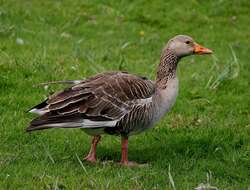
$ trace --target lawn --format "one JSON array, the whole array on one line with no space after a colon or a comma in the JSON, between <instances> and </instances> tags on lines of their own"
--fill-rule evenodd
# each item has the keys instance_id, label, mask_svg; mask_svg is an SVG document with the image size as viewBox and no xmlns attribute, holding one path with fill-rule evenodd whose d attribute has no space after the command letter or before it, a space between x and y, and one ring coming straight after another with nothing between
<instances>
[{"instance_id":1,"label":"lawn","mask_svg":"<svg viewBox=\"0 0 250 190\"><path fill-rule=\"evenodd\" d=\"M0 0L0 189L130 189L139 190L143 189L192 190L202 183L206 186L213 186L221 190L248 190L250 186L250 22L250 1L246 0L207 0L168 1L160 0L149 1L113 0L106 1L102 0L66 0ZM140 135L131 137L129 147L129 158L140 163L148 163L146 167L134 168L124 168L116 164L120 158L120 138L111 136L105 136L99 146L97 151L99 162L94 166L81 161L83 157L89 151L90 137L76 129L46 130L28 134L24 130L35 115L25 113L27 109L38 103L51 93L66 86L54 85L47 88L35 87L36 84L48 81L70 79L81 79L108 70L124 70L154 79L161 50L167 40L177 34L189 34L198 42L214 51L213 56L193 56L183 59L179 65L178 72L180 91L174 108L152 129Z\"/></svg>"}]
</instances>

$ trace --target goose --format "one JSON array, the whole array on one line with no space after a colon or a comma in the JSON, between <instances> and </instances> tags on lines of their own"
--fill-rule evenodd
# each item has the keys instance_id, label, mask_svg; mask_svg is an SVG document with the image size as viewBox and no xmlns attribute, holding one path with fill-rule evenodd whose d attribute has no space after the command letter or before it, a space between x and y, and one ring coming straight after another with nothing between
<instances>
[{"instance_id":1,"label":"goose","mask_svg":"<svg viewBox=\"0 0 250 190\"><path fill-rule=\"evenodd\" d=\"M69 87L48 97L45 101L31 108L29 112L40 115L29 123L31 124L26 128L26 132L55 128L79 128L88 134L92 136L92 140L89 154L83 159L92 163L97 162L96 153L96 148L103 134L116 135L121 137L121 159L120 164L126 166L133 166L138 163L128 161L128 140L130 136L138 134L152 127L168 112L175 102L178 92L177 66L180 59L187 56L196 54L198 55L211 54L212 50L204 47L195 42L192 38L186 35L177 35L168 41L162 51L156 75L156 80L153 81L146 78L125 72L118 71L118 72L111 71L98 74L84 80L78 81Z\"/></svg>"}]
</instances>

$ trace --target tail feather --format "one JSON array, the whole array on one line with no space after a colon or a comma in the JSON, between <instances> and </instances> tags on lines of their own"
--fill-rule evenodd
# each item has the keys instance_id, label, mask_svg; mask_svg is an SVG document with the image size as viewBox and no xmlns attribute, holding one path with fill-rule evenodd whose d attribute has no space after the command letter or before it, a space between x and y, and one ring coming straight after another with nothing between
<instances>
[{"instance_id":1,"label":"tail feather","mask_svg":"<svg viewBox=\"0 0 250 190\"><path fill-rule=\"evenodd\" d=\"M68 122L64 123L56 123L52 124L38 125L37 126L31 125L30 126L26 128L26 132L30 132L40 130L55 128L80 128L82 127L81 123L73 122Z\"/></svg>"},{"instance_id":2,"label":"tail feather","mask_svg":"<svg viewBox=\"0 0 250 190\"><path fill-rule=\"evenodd\" d=\"M31 121L30 126L26 128L26 131L29 132L46 129L55 128L96 128L111 127L115 127L118 121L119 120L112 120L108 118L102 117L98 118L98 117L94 119L90 117L80 113L77 113L65 115L57 115L51 116L50 114L52 113L47 113Z\"/></svg>"},{"instance_id":3,"label":"tail feather","mask_svg":"<svg viewBox=\"0 0 250 190\"><path fill-rule=\"evenodd\" d=\"M43 115L49 111L47 108L48 106L48 102L47 104L48 99L46 99L46 100L37 105L33 107L28 110L27 111L27 112L34 113L39 115Z\"/></svg>"},{"instance_id":4,"label":"tail feather","mask_svg":"<svg viewBox=\"0 0 250 190\"><path fill-rule=\"evenodd\" d=\"M38 109L38 110L41 109L45 108L48 104L47 103L48 99L45 100L39 104L33 107L28 110L27 111L27 112L31 112L31 110Z\"/></svg>"},{"instance_id":5,"label":"tail feather","mask_svg":"<svg viewBox=\"0 0 250 190\"><path fill-rule=\"evenodd\" d=\"M26 129L27 132L31 132L31 131L47 129L52 128L78 128L82 126L82 120L83 120L78 114L66 115L49 116L49 114L45 114L31 121L30 125Z\"/></svg>"}]
</instances>

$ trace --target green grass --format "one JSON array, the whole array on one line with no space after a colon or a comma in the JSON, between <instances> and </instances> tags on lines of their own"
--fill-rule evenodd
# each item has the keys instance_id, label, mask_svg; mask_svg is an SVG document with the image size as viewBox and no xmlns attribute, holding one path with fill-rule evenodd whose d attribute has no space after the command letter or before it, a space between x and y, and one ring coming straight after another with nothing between
<instances>
[{"instance_id":1,"label":"green grass","mask_svg":"<svg viewBox=\"0 0 250 190\"><path fill-rule=\"evenodd\" d=\"M250 2L246 0L234 1L190 0L186 1L140 0L135 1L125 0L93 1L39 0L0 0L0 171L0 189L145 189L163 189L192 190L201 183L215 186L221 190L246 190L250 188L250 74ZM214 56L195 56L186 58L179 63L178 73L180 84L180 93L173 109L156 127L140 135L130 138L129 158L140 163L148 162L148 166L141 168L122 168L111 162L102 162L108 160L120 161L120 141L118 137L105 136L98 148L99 165L82 164L80 160L88 151L91 138L78 130L50 130L29 134L24 131L33 116L24 112L29 108L42 100L53 91L65 86L51 86L48 90L33 87L33 85L47 81L69 79L81 79L106 70L125 70L154 79L161 49L166 41L177 34L189 34L198 42L214 50Z\"/></svg>"}]
</instances>

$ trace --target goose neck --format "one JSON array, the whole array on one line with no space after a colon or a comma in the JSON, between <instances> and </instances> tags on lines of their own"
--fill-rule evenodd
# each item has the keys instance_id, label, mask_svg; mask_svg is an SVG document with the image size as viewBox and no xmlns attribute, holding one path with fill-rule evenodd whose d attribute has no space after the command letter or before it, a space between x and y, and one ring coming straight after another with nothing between
<instances>
[{"instance_id":1,"label":"goose neck","mask_svg":"<svg viewBox=\"0 0 250 190\"><path fill-rule=\"evenodd\" d=\"M172 51L168 49L165 49L162 54L160 60L159 67L158 65L157 73L156 84L158 88L166 88L168 81L172 79L176 78L176 74L177 66L179 59L177 55Z\"/></svg>"}]
</instances>

